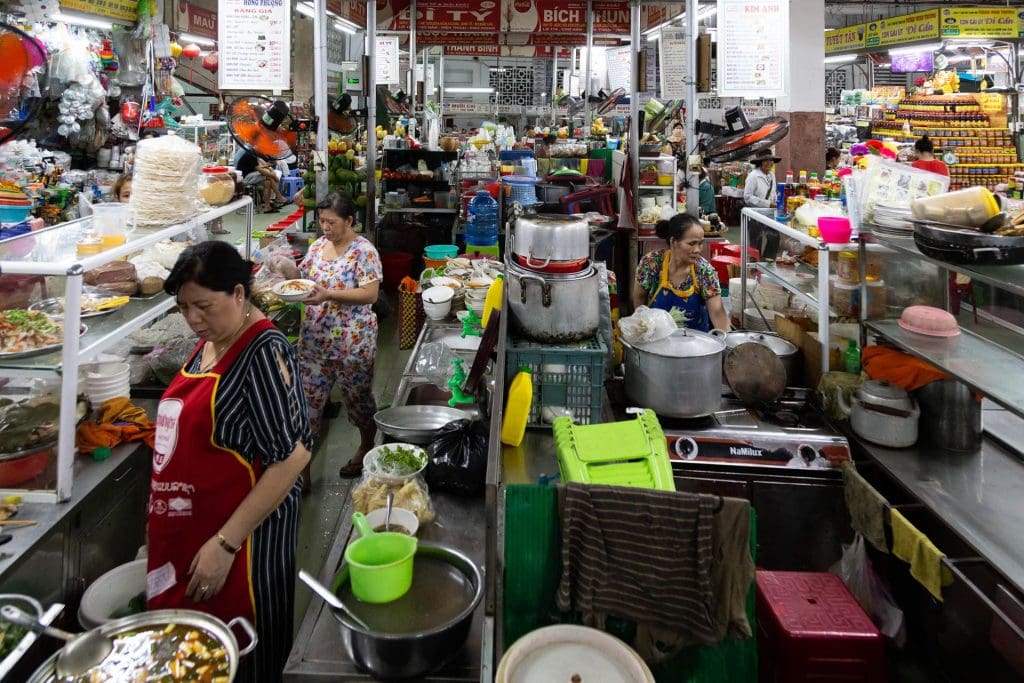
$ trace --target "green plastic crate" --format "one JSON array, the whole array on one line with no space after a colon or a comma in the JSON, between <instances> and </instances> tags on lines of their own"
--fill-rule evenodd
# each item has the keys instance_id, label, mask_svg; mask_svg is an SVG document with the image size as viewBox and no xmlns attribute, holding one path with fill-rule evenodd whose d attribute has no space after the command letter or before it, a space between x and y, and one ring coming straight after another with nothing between
<instances>
[{"instance_id":1,"label":"green plastic crate","mask_svg":"<svg viewBox=\"0 0 1024 683\"><path fill-rule=\"evenodd\" d=\"M632 420L593 425L576 425L568 418L558 418L552 426L562 481L638 487L671 491L675 490L666 439L654 411L647 409Z\"/></svg>"},{"instance_id":2,"label":"green plastic crate","mask_svg":"<svg viewBox=\"0 0 1024 683\"><path fill-rule=\"evenodd\" d=\"M572 411L573 420L579 424L594 424L602 421L605 361L608 347L596 336L578 344L557 346L546 345L513 338L506 352L506 382L510 382L521 367L530 368L533 386L533 400L528 418L528 426L546 426L542 413L544 407L563 407Z\"/></svg>"}]
</instances>

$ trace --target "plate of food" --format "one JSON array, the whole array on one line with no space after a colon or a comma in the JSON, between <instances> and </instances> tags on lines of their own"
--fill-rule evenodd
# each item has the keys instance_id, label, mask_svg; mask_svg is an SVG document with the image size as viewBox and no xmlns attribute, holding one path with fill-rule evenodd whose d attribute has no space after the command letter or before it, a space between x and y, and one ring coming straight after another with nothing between
<instances>
[{"instance_id":1,"label":"plate of food","mask_svg":"<svg viewBox=\"0 0 1024 683\"><path fill-rule=\"evenodd\" d=\"M287 302L298 302L307 298L314 290L315 284L312 280L304 279L293 279L281 282L274 286L272 290L278 297Z\"/></svg>"},{"instance_id":2,"label":"plate of food","mask_svg":"<svg viewBox=\"0 0 1024 683\"><path fill-rule=\"evenodd\" d=\"M128 296L96 291L83 291L81 297L81 318L87 318L109 314L127 305L131 301ZM55 318L64 318L64 297L54 297L34 303L28 307L28 311L38 311Z\"/></svg>"},{"instance_id":3,"label":"plate of food","mask_svg":"<svg viewBox=\"0 0 1024 683\"><path fill-rule=\"evenodd\" d=\"M42 312L19 309L0 311L0 359L6 359L30 356L47 352L60 348L63 340L63 327L61 323ZM80 329L80 334L84 334L88 328L83 324Z\"/></svg>"}]
</instances>

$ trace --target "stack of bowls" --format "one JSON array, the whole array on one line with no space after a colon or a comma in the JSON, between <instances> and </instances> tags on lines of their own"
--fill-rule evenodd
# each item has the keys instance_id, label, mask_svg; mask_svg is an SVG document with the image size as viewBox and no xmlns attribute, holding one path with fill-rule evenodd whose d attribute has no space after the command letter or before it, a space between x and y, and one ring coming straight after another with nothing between
<instances>
[{"instance_id":1,"label":"stack of bowls","mask_svg":"<svg viewBox=\"0 0 1024 683\"><path fill-rule=\"evenodd\" d=\"M110 362L92 365L87 368L84 374L85 391L93 407L97 408L110 399L120 397L130 397L130 371L129 364L124 362Z\"/></svg>"},{"instance_id":2,"label":"stack of bowls","mask_svg":"<svg viewBox=\"0 0 1024 683\"><path fill-rule=\"evenodd\" d=\"M464 289L463 282L457 278L445 276L431 277L428 284L432 287L446 287L451 289L453 293L452 300L452 307L456 309L461 308L464 298Z\"/></svg>"},{"instance_id":3,"label":"stack of bowls","mask_svg":"<svg viewBox=\"0 0 1024 683\"><path fill-rule=\"evenodd\" d=\"M479 276L473 278L467 282L465 289L465 304L466 308L473 311L478 317L482 315L484 308L488 291L494 280L487 277Z\"/></svg>"},{"instance_id":4,"label":"stack of bowls","mask_svg":"<svg viewBox=\"0 0 1024 683\"><path fill-rule=\"evenodd\" d=\"M427 288L422 294L422 301L425 315L430 319L435 321L442 320L447 317L451 309L453 296L453 292L452 288L441 286Z\"/></svg>"}]
</instances>

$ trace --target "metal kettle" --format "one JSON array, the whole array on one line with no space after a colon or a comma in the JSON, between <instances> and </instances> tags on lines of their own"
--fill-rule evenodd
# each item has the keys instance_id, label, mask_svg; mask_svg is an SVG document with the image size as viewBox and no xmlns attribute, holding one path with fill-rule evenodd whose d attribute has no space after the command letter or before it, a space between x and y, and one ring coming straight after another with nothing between
<instances>
[{"instance_id":1,"label":"metal kettle","mask_svg":"<svg viewBox=\"0 0 1024 683\"><path fill-rule=\"evenodd\" d=\"M983 432L981 403L967 385L955 380L937 380L926 385L915 392L915 397L921 410L920 423L920 435L933 447L952 451L974 452L980 448Z\"/></svg>"}]
</instances>

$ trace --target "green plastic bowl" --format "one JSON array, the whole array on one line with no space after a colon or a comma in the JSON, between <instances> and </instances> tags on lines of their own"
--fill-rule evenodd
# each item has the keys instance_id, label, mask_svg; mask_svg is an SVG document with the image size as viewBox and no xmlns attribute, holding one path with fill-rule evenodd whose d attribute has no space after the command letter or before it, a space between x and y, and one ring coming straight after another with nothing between
<instances>
[{"instance_id":1,"label":"green plastic bowl","mask_svg":"<svg viewBox=\"0 0 1024 683\"><path fill-rule=\"evenodd\" d=\"M417 538L394 532L375 533L363 514L356 511L351 519L362 537L349 544L345 551L345 559L349 566L351 587L354 595L362 601L372 603L387 603L402 597L411 587L413 572L413 561L417 546Z\"/></svg>"}]
</instances>

